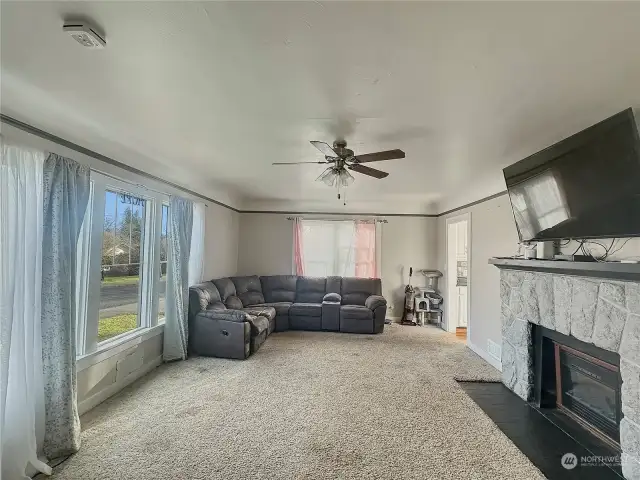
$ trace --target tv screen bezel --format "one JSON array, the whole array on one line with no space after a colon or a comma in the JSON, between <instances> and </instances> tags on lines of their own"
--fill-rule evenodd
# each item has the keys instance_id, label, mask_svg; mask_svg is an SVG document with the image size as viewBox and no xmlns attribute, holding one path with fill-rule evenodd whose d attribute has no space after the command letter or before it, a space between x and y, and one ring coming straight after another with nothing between
<instances>
[{"instance_id":1,"label":"tv screen bezel","mask_svg":"<svg viewBox=\"0 0 640 480\"><path fill-rule=\"evenodd\" d=\"M512 186L536 175L543 170L545 166L554 160L582 146L592 138L618 126L623 123L630 123L634 137L634 148L636 156L640 164L640 136L633 111L630 107L602 121L564 139L503 169L503 174L511 208L520 243L530 243L546 241L598 239L609 238L623 238L640 237L640 232L614 236L610 235L599 235L564 237L551 237L523 239L510 196ZM522 174L521 179L514 182L512 178L516 178ZM539 168L539 172L534 171Z\"/></svg>"}]
</instances>

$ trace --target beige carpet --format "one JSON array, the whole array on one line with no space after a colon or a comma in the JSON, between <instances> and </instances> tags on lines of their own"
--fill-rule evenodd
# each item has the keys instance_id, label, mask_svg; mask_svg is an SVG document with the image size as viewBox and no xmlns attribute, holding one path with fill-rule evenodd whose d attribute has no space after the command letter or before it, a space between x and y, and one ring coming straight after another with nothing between
<instances>
[{"instance_id":1,"label":"beige carpet","mask_svg":"<svg viewBox=\"0 0 640 480\"><path fill-rule=\"evenodd\" d=\"M380 335L358 335L317 332L287 332L272 335L258 353L245 361L199 358L163 366L82 417L82 450L55 470L54 480L127 479L355 479L528 479L544 477L459 387L453 377L498 379L498 372L449 334L431 327L404 327L395 324Z\"/></svg>"}]
</instances>

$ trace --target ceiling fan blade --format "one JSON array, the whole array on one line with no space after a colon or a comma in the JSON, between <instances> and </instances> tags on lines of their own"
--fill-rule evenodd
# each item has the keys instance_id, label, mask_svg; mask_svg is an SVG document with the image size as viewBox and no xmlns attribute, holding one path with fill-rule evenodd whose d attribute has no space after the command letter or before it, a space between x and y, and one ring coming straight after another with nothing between
<instances>
[{"instance_id":1,"label":"ceiling fan blade","mask_svg":"<svg viewBox=\"0 0 640 480\"><path fill-rule=\"evenodd\" d=\"M367 154L359 155L355 157L356 161L360 163L364 163L378 161L388 160L405 158L405 153L401 150L395 149L393 150L385 151Z\"/></svg>"},{"instance_id":2,"label":"ceiling fan blade","mask_svg":"<svg viewBox=\"0 0 640 480\"><path fill-rule=\"evenodd\" d=\"M331 162L323 161L309 161L307 162L275 162L271 164L274 165L289 165L308 164L326 164Z\"/></svg>"},{"instance_id":3,"label":"ceiling fan blade","mask_svg":"<svg viewBox=\"0 0 640 480\"><path fill-rule=\"evenodd\" d=\"M318 141L310 141L310 143L320 151L323 155L331 157L339 157L339 156L333 149L330 145L324 142Z\"/></svg>"},{"instance_id":4,"label":"ceiling fan blade","mask_svg":"<svg viewBox=\"0 0 640 480\"><path fill-rule=\"evenodd\" d=\"M357 164L353 164L348 167L349 169L360 173L380 179L387 177L389 175L388 173L362 165Z\"/></svg>"}]
</instances>

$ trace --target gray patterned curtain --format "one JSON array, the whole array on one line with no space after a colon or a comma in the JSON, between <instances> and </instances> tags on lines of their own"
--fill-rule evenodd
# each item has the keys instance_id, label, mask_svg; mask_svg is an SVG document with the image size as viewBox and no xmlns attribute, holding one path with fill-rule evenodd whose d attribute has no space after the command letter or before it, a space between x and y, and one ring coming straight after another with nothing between
<instances>
[{"instance_id":1,"label":"gray patterned curtain","mask_svg":"<svg viewBox=\"0 0 640 480\"><path fill-rule=\"evenodd\" d=\"M44 452L50 459L77 452L80 446L80 425L77 406L75 309L76 299L76 264L77 242L90 194L90 169L74 161L51 153L44 163L43 181L44 185L43 196L42 298L42 326L43 370L45 382L45 425Z\"/></svg>"},{"instance_id":2,"label":"gray patterned curtain","mask_svg":"<svg viewBox=\"0 0 640 480\"><path fill-rule=\"evenodd\" d=\"M171 197L168 230L169 256L168 262L165 313L165 323L163 357L164 361L183 360L187 358L188 329L188 274L193 218L193 202L177 197Z\"/></svg>"}]
</instances>

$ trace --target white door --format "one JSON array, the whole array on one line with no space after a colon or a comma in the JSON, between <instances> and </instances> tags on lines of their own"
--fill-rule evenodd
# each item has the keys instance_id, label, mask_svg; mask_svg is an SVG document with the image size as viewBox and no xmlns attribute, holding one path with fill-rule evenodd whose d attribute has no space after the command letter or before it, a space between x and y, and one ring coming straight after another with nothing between
<instances>
[{"instance_id":1,"label":"white door","mask_svg":"<svg viewBox=\"0 0 640 480\"><path fill-rule=\"evenodd\" d=\"M468 318L469 260L469 225L470 221L469 214L447 219L447 255L446 274L447 294L446 303L444 307L446 312L446 329L451 332L455 332L456 327L468 327Z\"/></svg>"}]
</instances>

